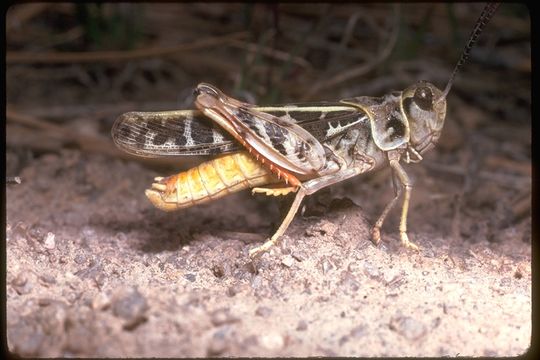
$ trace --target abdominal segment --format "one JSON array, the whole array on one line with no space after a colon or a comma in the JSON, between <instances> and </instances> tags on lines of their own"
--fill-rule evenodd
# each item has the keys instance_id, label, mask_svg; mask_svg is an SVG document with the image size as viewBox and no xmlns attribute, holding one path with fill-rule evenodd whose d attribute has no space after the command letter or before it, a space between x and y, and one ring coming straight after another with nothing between
<instances>
[{"instance_id":1,"label":"abdominal segment","mask_svg":"<svg viewBox=\"0 0 540 360\"><path fill-rule=\"evenodd\" d=\"M212 159L186 171L168 177L156 178L151 188L144 192L154 206L165 211L172 211L217 199L234 192L258 186L279 182L276 176L272 174L270 170L258 162L246 151L226 155Z\"/></svg>"}]
</instances>

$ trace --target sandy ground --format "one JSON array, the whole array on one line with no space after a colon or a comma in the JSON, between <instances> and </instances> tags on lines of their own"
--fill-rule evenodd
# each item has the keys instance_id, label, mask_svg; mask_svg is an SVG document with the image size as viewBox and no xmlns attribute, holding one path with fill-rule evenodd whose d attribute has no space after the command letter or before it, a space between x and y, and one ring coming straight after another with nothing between
<instances>
[{"instance_id":1,"label":"sandy ground","mask_svg":"<svg viewBox=\"0 0 540 360\"><path fill-rule=\"evenodd\" d=\"M382 230L383 242L377 247L370 242L368 230L393 195L388 169L354 178L309 197L278 246L253 262L247 253L274 232L287 201L242 192L202 206L166 214L154 208L143 194L155 176L171 175L196 164L202 159L156 159L156 163L127 157L114 148L109 132L116 117L127 111L154 111L193 108L192 88L201 81L212 83L231 96L257 104L344 99L362 95L375 96L402 89L424 78L443 88L483 4L329 4L200 4L196 3L130 4L79 7L68 3L32 3L11 7L6 19L8 60L6 71L7 133L6 174L22 178L22 184L6 186L6 245L7 345L14 355L35 357L372 356L514 356L526 352L531 343L531 140L531 56L529 11L520 4L503 4L485 30L449 94L447 120L437 147L419 164L404 165L414 185L409 214L409 237L423 248L419 253L401 248L398 233L399 210L391 212Z\"/></svg>"},{"instance_id":2,"label":"sandy ground","mask_svg":"<svg viewBox=\"0 0 540 360\"><path fill-rule=\"evenodd\" d=\"M270 202L241 193L206 206L175 213L161 213L144 200L143 190L155 174L137 165L72 150L42 157L22 171L23 184L7 188L7 336L10 350L25 356L259 356L512 356L526 352L531 340L531 244L523 241L519 228L505 233L503 241L494 244L483 240L473 243L453 239L436 230L411 233L423 250L419 253L400 248L396 232L385 233L383 245L375 248L369 240L369 226L364 210L347 199L333 198L322 216L297 217L281 245L252 263L247 255L248 249L264 239L279 215Z\"/></svg>"}]
</instances>

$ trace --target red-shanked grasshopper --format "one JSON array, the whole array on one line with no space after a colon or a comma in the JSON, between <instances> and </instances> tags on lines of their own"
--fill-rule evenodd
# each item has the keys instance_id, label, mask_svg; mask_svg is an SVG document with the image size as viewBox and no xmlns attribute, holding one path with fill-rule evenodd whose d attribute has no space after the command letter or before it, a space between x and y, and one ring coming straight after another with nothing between
<instances>
[{"instance_id":1,"label":"red-shanked grasshopper","mask_svg":"<svg viewBox=\"0 0 540 360\"><path fill-rule=\"evenodd\" d=\"M303 198L323 188L360 174L389 165L392 170L395 196L385 208L372 229L372 241L377 245L380 241L380 230L388 213L392 209L404 190L404 194L399 231L402 244L408 248L419 249L407 237L407 214L412 187L410 181L399 160L416 163L422 160L422 154L432 148L440 136L446 113L446 98L456 73L466 60L473 44L499 4L488 4L482 12L444 91L425 81L421 81L400 92L393 92L382 97L357 97L336 102L308 103L263 107L244 103L229 97L211 85L199 84L195 90L197 111L187 110L160 112L132 112L121 115L113 126L112 135L117 146L130 153L148 157L175 155L210 155L225 154L185 172L164 178L158 177L146 193L151 202L160 209L170 211L210 201L230 193L253 187L253 192L276 196L295 192L296 196L288 213L274 235L262 245L249 251L252 257L270 248L285 232L298 209Z\"/></svg>"}]
</instances>

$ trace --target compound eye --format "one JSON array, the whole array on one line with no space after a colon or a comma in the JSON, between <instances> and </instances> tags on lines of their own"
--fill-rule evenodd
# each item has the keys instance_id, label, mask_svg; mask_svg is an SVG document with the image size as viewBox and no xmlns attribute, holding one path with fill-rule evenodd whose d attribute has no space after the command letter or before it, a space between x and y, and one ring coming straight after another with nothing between
<instances>
[{"instance_id":1,"label":"compound eye","mask_svg":"<svg viewBox=\"0 0 540 360\"><path fill-rule=\"evenodd\" d=\"M416 88L413 98L413 100L417 106L421 109L426 111L430 111L433 110L433 95L432 91L429 87L423 86Z\"/></svg>"}]
</instances>

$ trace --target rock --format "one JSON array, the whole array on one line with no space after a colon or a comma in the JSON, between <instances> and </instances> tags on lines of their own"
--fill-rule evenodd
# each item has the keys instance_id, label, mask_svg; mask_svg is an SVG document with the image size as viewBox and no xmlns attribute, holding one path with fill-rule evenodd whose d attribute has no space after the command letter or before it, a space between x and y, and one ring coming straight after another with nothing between
<instances>
[{"instance_id":1,"label":"rock","mask_svg":"<svg viewBox=\"0 0 540 360\"><path fill-rule=\"evenodd\" d=\"M332 264L328 258L324 257L323 258L320 262L321 268L322 268L322 272L323 274L327 274L330 270L334 268L333 264Z\"/></svg>"},{"instance_id":2,"label":"rock","mask_svg":"<svg viewBox=\"0 0 540 360\"><path fill-rule=\"evenodd\" d=\"M48 286L56 283L56 279L54 276L46 274L43 274L39 276L39 279L42 284L46 286Z\"/></svg>"},{"instance_id":3,"label":"rock","mask_svg":"<svg viewBox=\"0 0 540 360\"><path fill-rule=\"evenodd\" d=\"M56 247L55 240L55 234L49 231L45 237L45 239L43 245L46 249L51 250L55 248Z\"/></svg>"},{"instance_id":4,"label":"rock","mask_svg":"<svg viewBox=\"0 0 540 360\"><path fill-rule=\"evenodd\" d=\"M398 315L398 316L392 318L389 325L390 329L395 331L399 334L410 340L414 341L419 339L425 335L427 331L426 326L422 323L410 317Z\"/></svg>"},{"instance_id":5,"label":"rock","mask_svg":"<svg viewBox=\"0 0 540 360\"><path fill-rule=\"evenodd\" d=\"M228 348L228 342L226 338L220 333L219 332L214 334L210 341L208 345L207 352L208 356L215 356L223 354Z\"/></svg>"},{"instance_id":6,"label":"rock","mask_svg":"<svg viewBox=\"0 0 540 360\"><path fill-rule=\"evenodd\" d=\"M113 296L112 301L111 300L113 314L125 320L124 324L124 328L128 330L132 330L146 320L145 314L148 309L148 305L145 297L139 293L137 289L133 287L119 289Z\"/></svg>"},{"instance_id":7,"label":"rock","mask_svg":"<svg viewBox=\"0 0 540 360\"><path fill-rule=\"evenodd\" d=\"M345 270L341 272L340 279L340 285L341 285L346 289L350 290L354 292L358 291L360 287L360 284L356 278L350 271Z\"/></svg>"},{"instance_id":8,"label":"rock","mask_svg":"<svg viewBox=\"0 0 540 360\"><path fill-rule=\"evenodd\" d=\"M307 328L307 322L304 320L300 320L298 323L297 327L296 328L297 331L305 331Z\"/></svg>"},{"instance_id":9,"label":"rock","mask_svg":"<svg viewBox=\"0 0 540 360\"><path fill-rule=\"evenodd\" d=\"M274 351L282 349L284 347L285 343L284 337L281 334L273 332L271 332L261 336L259 341L260 345L269 350L273 350Z\"/></svg>"},{"instance_id":10,"label":"rock","mask_svg":"<svg viewBox=\"0 0 540 360\"><path fill-rule=\"evenodd\" d=\"M226 324L236 322L241 320L236 317L232 316L230 313L229 308L224 308L213 311L211 314L211 321L214 326L220 326Z\"/></svg>"},{"instance_id":11,"label":"rock","mask_svg":"<svg viewBox=\"0 0 540 360\"><path fill-rule=\"evenodd\" d=\"M28 274L23 271L22 270L11 282L11 284L15 290L19 295L29 294L32 290L33 286L32 282L28 280Z\"/></svg>"},{"instance_id":12,"label":"rock","mask_svg":"<svg viewBox=\"0 0 540 360\"><path fill-rule=\"evenodd\" d=\"M382 276L382 275L379 269L376 267L370 262L366 261L364 264L363 269L365 274L369 276L371 278L375 280L381 280Z\"/></svg>"},{"instance_id":13,"label":"rock","mask_svg":"<svg viewBox=\"0 0 540 360\"><path fill-rule=\"evenodd\" d=\"M355 338L359 338L365 336L367 332L366 330L367 330L365 325L360 325L355 327L351 330L350 335Z\"/></svg>"},{"instance_id":14,"label":"rock","mask_svg":"<svg viewBox=\"0 0 540 360\"><path fill-rule=\"evenodd\" d=\"M283 265L289 268L293 265L295 260L294 259L291 255L287 255L285 256L284 256L281 262Z\"/></svg>"},{"instance_id":15,"label":"rock","mask_svg":"<svg viewBox=\"0 0 540 360\"><path fill-rule=\"evenodd\" d=\"M107 294L102 292L103 293L100 293L92 299L91 306L94 310L101 310L105 309L109 307L111 303L111 299L110 298Z\"/></svg>"},{"instance_id":16,"label":"rock","mask_svg":"<svg viewBox=\"0 0 540 360\"><path fill-rule=\"evenodd\" d=\"M264 318L268 318L272 313L273 312L271 308L264 306L260 306L256 309L255 314L258 316L260 316Z\"/></svg>"},{"instance_id":17,"label":"rock","mask_svg":"<svg viewBox=\"0 0 540 360\"><path fill-rule=\"evenodd\" d=\"M298 250L291 253L291 256L298 261L301 262L307 259L308 257L306 253L300 250Z\"/></svg>"},{"instance_id":18,"label":"rock","mask_svg":"<svg viewBox=\"0 0 540 360\"><path fill-rule=\"evenodd\" d=\"M46 339L46 335L39 329L37 329L35 324L32 324L28 321L22 320L10 328L8 332L8 346L12 352L24 357L31 356L37 356L40 352L43 345Z\"/></svg>"}]
</instances>

